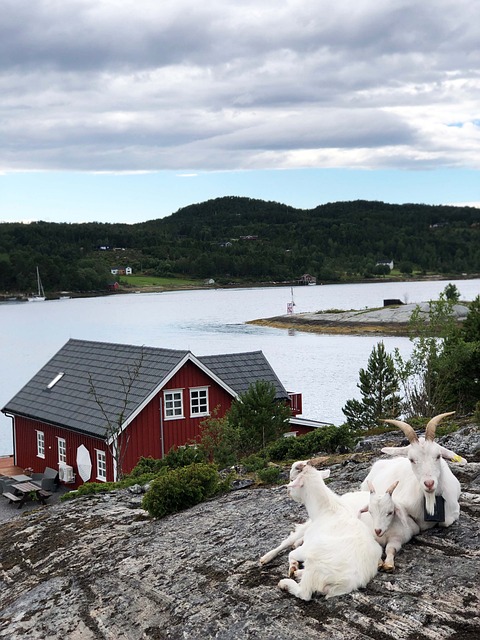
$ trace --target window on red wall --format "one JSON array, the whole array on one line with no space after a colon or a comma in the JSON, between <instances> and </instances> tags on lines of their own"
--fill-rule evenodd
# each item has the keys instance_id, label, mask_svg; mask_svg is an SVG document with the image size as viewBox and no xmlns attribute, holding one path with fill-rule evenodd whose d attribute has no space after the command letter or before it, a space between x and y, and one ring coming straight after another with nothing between
<instances>
[{"instance_id":1,"label":"window on red wall","mask_svg":"<svg viewBox=\"0 0 480 640\"><path fill-rule=\"evenodd\" d=\"M107 481L107 475L106 456L105 452L100 450L96 450L96 468L97 480L103 481Z\"/></svg>"},{"instance_id":2,"label":"window on red wall","mask_svg":"<svg viewBox=\"0 0 480 640\"><path fill-rule=\"evenodd\" d=\"M66 463L67 461L66 444L66 440L62 438L58 438L58 462L61 463Z\"/></svg>"},{"instance_id":3,"label":"window on red wall","mask_svg":"<svg viewBox=\"0 0 480 640\"><path fill-rule=\"evenodd\" d=\"M175 390L164 391L164 413L165 419L184 418L183 401L183 393L181 389Z\"/></svg>"},{"instance_id":4,"label":"window on red wall","mask_svg":"<svg viewBox=\"0 0 480 640\"><path fill-rule=\"evenodd\" d=\"M36 431L37 441L37 457L45 458L45 441L44 432L40 431Z\"/></svg>"},{"instance_id":5,"label":"window on red wall","mask_svg":"<svg viewBox=\"0 0 480 640\"><path fill-rule=\"evenodd\" d=\"M204 387L200 388L190 388L190 416L204 416L209 415L208 391L208 387Z\"/></svg>"}]
</instances>

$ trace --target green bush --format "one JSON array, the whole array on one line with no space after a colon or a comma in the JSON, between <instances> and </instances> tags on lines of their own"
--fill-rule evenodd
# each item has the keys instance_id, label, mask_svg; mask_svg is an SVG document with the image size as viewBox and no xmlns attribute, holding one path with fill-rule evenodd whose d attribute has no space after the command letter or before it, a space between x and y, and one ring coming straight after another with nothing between
<instances>
[{"instance_id":1,"label":"green bush","mask_svg":"<svg viewBox=\"0 0 480 640\"><path fill-rule=\"evenodd\" d=\"M78 487L78 489L66 493L61 497L61 501L69 500L88 495L92 495L98 493L103 493L132 486L136 484L145 485L149 483L160 474L164 474L168 472L167 467L155 473L152 472L134 476L128 476L117 482L88 482Z\"/></svg>"},{"instance_id":2,"label":"green bush","mask_svg":"<svg viewBox=\"0 0 480 640\"><path fill-rule=\"evenodd\" d=\"M282 437L275 442L269 445L265 451L268 453L268 458L274 460L282 460L292 458L291 453L295 445L297 438L287 437L289 438ZM301 436L300 439L301 439L307 436Z\"/></svg>"},{"instance_id":3,"label":"green bush","mask_svg":"<svg viewBox=\"0 0 480 640\"><path fill-rule=\"evenodd\" d=\"M283 438L278 440L267 448L268 456L270 460L284 460L296 458L298 459L305 458L320 452L330 453L334 453L339 446L345 446L350 448L353 444L353 435L348 425L344 425L337 427L333 425L329 425L318 429L302 436L295 438Z\"/></svg>"},{"instance_id":4,"label":"green bush","mask_svg":"<svg viewBox=\"0 0 480 640\"><path fill-rule=\"evenodd\" d=\"M198 463L173 470L166 474L158 477L152 481L149 491L145 495L141 505L154 517L160 518L190 507L207 499L220 490L220 486L217 468L213 465L202 463Z\"/></svg>"},{"instance_id":5,"label":"green bush","mask_svg":"<svg viewBox=\"0 0 480 640\"><path fill-rule=\"evenodd\" d=\"M267 466L267 461L264 456L258 455L253 454L241 460L241 464L247 472L253 472L258 470L263 469Z\"/></svg>"},{"instance_id":6,"label":"green bush","mask_svg":"<svg viewBox=\"0 0 480 640\"><path fill-rule=\"evenodd\" d=\"M195 445L196 446L188 446L172 447L166 455L163 460L166 466L171 469L175 469L197 463L207 463L207 456L203 447Z\"/></svg>"},{"instance_id":7,"label":"green bush","mask_svg":"<svg viewBox=\"0 0 480 640\"><path fill-rule=\"evenodd\" d=\"M120 483L108 482L97 483L93 482L88 482L84 484L79 486L76 490L69 492L65 493L61 498L62 501L69 500L80 497L88 495L92 495L98 493L103 493L108 492L114 489L119 488Z\"/></svg>"},{"instance_id":8,"label":"green bush","mask_svg":"<svg viewBox=\"0 0 480 640\"><path fill-rule=\"evenodd\" d=\"M278 483L280 477L281 469L276 466L269 466L269 467L257 470L257 474L258 478L265 484L274 484Z\"/></svg>"},{"instance_id":9,"label":"green bush","mask_svg":"<svg viewBox=\"0 0 480 640\"><path fill-rule=\"evenodd\" d=\"M155 459L151 457L144 457L142 456L137 463L137 464L130 473L127 477L133 478L137 478L145 474L152 473L157 473L166 466L164 460Z\"/></svg>"},{"instance_id":10,"label":"green bush","mask_svg":"<svg viewBox=\"0 0 480 640\"><path fill-rule=\"evenodd\" d=\"M163 471L183 467L195 463L206 462L207 455L203 447L199 446L183 446L179 447L174 447L165 455L163 459L155 459L151 457L141 457L135 467L127 477L130 478L137 478L145 474L157 474Z\"/></svg>"}]
</instances>

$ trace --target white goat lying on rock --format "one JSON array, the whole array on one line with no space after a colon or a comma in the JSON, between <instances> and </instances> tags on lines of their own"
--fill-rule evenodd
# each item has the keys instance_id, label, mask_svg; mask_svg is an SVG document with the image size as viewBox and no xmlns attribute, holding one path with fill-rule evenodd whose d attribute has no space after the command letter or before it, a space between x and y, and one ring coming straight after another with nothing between
<instances>
[{"instance_id":1,"label":"white goat lying on rock","mask_svg":"<svg viewBox=\"0 0 480 640\"><path fill-rule=\"evenodd\" d=\"M417 522L409 516L405 508L395 502L392 495L400 481L393 483L383 494L377 494L372 483L368 481L370 493L368 506L360 511L364 512L368 511L371 517L371 524L374 532L375 538L380 545L385 548L386 559L378 566L386 571L393 571L395 567L394 559L396 554L405 543L420 532L420 528Z\"/></svg>"},{"instance_id":2,"label":"white goat lying on rock","mask_svg":"<svg viewBox=\"0 0 480 640\"><path fill-rule=\"evenodd\" d=\"M310 465L306 464L297 476L288 486L289 496L296 501L304 504L310 517L311 523L304 531L304 543L289 554L289 574L301 579L299 583L290 578L280 580L279 587L304 600L310 600L313 593L318 592L323 594L328 598L344 594L365 586L376 574L383 550L366 526L342 504L337 495L325 485L321 472ZM299 563L303 563L304 569L298 570Z\"/></svg>"},{"instance_id":3,"label":"white goat lying on rock","mask_svg":"<svg viewBox=\"0 0 480 640\"><path fill-rule=\"evenodd\" d=\"M308 519L305 523L295 524L295 528L288 537L283 540L280 545L268 552L260 558L260 565L267 564L283 551L289 548L296 548L303 544L303 540L306 529L310 526L312 520ZM370 495L368 491L356 491L346 493L342 495L332 494L345 506L351 511L352 515L357 515L362 508L368 501ZM310 460L297 461L293 464L290 471L290 480L293 481L301 472L307 464L312 466L317 462L315 458ZM330 469L318 470L324 480L330 476ZM325 457L318 460L324 461Z\"/></svg>"},{"instance_id":4,"label":"white goat lying on rock","mask_svg":"<svg viewBox=\"0 0 480 640\"><path fill-rule=\"evenodd\" d=\"M382 452L392 456L401 456L391 460L380 460L375 463L361 486L362 490L368 490L368 481L373 482L378 492L386 492L396 480L400 479L395 495L395 502L406 509L407 514L417 522L422 531L439 524L446 527L458 519L460 511L458 499L461 491L460 483L448 466L444 459L465 464L466 460L434 441L436 427L441 420L454 412L437 415L426 425L425 438L418 438L413 428L407 423L396 420L384 420L384 422L397 426L404 432L410 443L407 447L383 447Z\"/></svg>"}]
</instances>

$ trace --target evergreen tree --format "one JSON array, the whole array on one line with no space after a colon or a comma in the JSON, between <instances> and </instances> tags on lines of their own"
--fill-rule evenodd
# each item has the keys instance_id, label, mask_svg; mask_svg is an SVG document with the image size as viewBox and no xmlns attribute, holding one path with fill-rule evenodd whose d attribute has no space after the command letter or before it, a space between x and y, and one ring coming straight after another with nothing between
<instances>
[{"instance_id":1,"label":"evergreen tree","mask_svg":"<svg viewBox=\"0 0 480 640\"><path fill-rule=\"evenodd\" d=\"M290 408L283 402L277 400L274 385L269 382L260 380L250 385L247 391L234 401L226 415L231 433L229 437L232 443L236 446L238 458L249 455L263 448L289 430L289 419L291 415Z\"/></svg>"},{"instance_id":2,"label":"evergreen tree","mask_svg":"<svg viewBox=\"0 0 480 640\"><path fill-rule=\"evenodd\" d=\"M436 362L437 383L441 391L442 409L453 410L463 413L473 411L480 399L480 295L470 305L468 314L461 328L457 328L445 337L440 354Z\"/></svg>"},{"instance_id":3,"label":"evergreen tree","mask_svg":"<svg viewBox=\"0 0 480 640\"><path fill-rule=\"evenodd\" d=\"M456 286L455 284L449 283L445 288L443 292L444 296L445 296L446 300L456 303L460 300L460 292Z\"/></svg>"},{"instance_id":4,"label":"evergreen tree","mask_svg":"<svg viewBox=\"0 0 480 640\"><path fill-rule=\"evenodd\" d=\"M354 429L358 430L372 428L378 425L378 420L382 418L395 418L399 416L401 403L398 393L399 387L399 382L392 357L386 353L383 342L379 342L373 349L369 358L366 369L360 369L358 386L362 397L361 401L354 399L348 400L342 410L347 419L347 423Z\"/></svg>"},{"instance_id":5,"label":"evergreen tree","mask_svg":"<svg viewBox=\"0 0 480 640\"><path fill-rule=\"evenodd\" d=\"M469 311L463 325L463 329L462 333L464 338L467 342L480 342L480 294L472 302L469 307Z\"/></svg>"},{"instance_id":6,"label":"evergreen tree","mask_svg":"<svg viewBox=\"0 0 480 640\"><path fill-rule=\"evenodd\" d=\"M457 343L460 331L453 309L454 302L446 299L445 293L441 293L438 300L429 302L428 314L418 306L414 310L409 321L411 338L413 348L410 358L404 359L397 348L394 356L397 374L401 382L403 393L403 411L409 418L417 416L430 417L443 412L449 404L446 399L450 393L446 389L449 366L456 368L458 364L453 365ZM449 341L452 348L446 352L445 346ZM452 361L450 365L445 362L449 357Z\"/></svg>"}]
</instances>

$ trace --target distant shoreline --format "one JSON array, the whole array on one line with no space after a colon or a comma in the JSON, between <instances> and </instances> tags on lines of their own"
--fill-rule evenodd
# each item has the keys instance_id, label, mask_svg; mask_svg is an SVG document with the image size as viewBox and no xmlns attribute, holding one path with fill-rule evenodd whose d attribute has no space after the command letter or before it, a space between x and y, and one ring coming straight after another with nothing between
<instances>
[{"instance_id":1,"label":"distant shoreline","mask_svg":"<svg viewBox=\"0 0 480 640\"><path fill-rule=\"evenodd\" d=\"M175 286L173 283L167 286L163 285L153 285L130 287L121 287L115 291L66 292L47 292L47 301L68 298L87 298L142 293L159 293L175 291L224 289L259 288L286 287L302 288L309 285L300 284L296 281L288 282L269 282L234 282L226 284L220 284L216 282L212 284L199 283L195 285L181 285ZM388 277L382 277L363 279L354 279L343 281L336 281L318 282L315 286L333 286L355 284L392 283L405 282L425 282L459 280L470 280L480 278L480 274L442 275L437 274L422 276L418 275L406 278ZM0 302L28 302L28 296L22 293L0 292ZM255 322L260 325L260 320ZM283 327L284 322L280 321Z\"/></svg>"}]
</instances>

